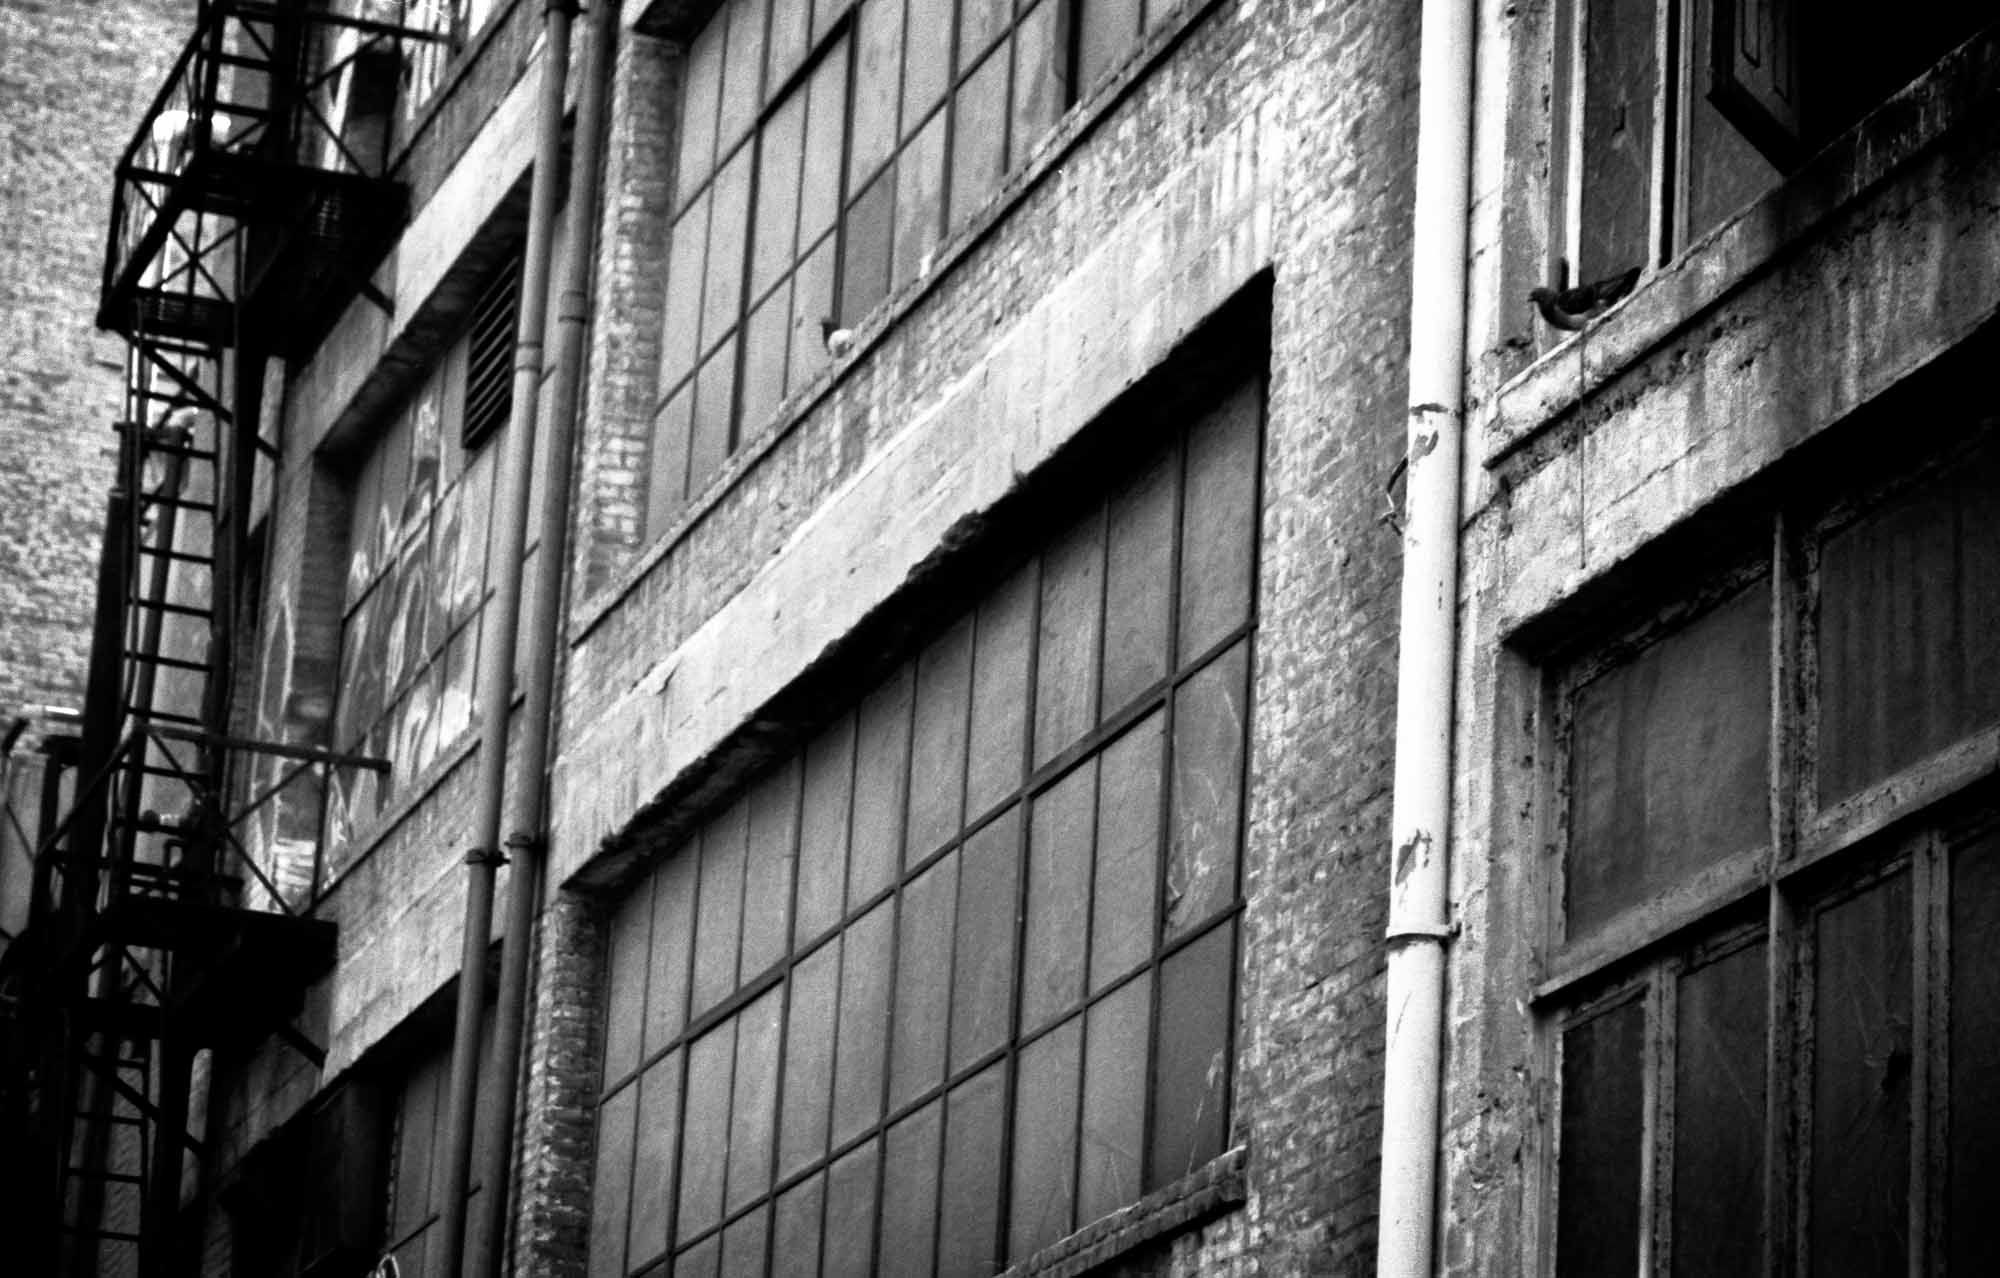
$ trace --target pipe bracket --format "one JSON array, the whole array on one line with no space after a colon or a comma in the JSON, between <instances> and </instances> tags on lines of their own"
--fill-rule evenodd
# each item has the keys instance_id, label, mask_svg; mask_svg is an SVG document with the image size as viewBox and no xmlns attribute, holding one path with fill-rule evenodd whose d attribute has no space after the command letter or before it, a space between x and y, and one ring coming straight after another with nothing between
<instances>
[{"instance_id":1,"label":"pipe bracket","mask_svg":"<svg viewBox=\"0 0 2000 1278\"><path fill-rule=\"evenodd\" d=\"M509 864L509 859L503 851L476 847L467 851L464 857L464 863L470 866L486 866L499 867Z\"/></svg>"},{"instance_id":2,"label":"pipe bracket","mask_svg":"<svg viewBox=\"0 0 2000 1278\"><path fill-rule=\"evenodd\" d=\"M1392 946L1423 940L1434 941L1442 944L1456 938L1460 931L1460 926L1455 922L1443 924L1410 924L1401 926L1387 933L1385 937L1385 944Z\"/></svg>"}]
</instances>

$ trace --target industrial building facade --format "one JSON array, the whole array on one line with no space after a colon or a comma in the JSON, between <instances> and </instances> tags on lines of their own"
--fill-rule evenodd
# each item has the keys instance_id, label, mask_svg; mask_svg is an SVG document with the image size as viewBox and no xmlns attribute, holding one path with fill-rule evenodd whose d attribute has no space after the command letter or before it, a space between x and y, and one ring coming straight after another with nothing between
<instances>
[{"instance_id":1,"label":"industrial building facade","mask_svg":"<svg viewBox=\"0 0 2000 1278\"><path fill-rule=\"evenodd\" d=\"M171 1275L1234 1273L1982 1273L1989 1265L2000 850L1991 813L2000 724L2000 455L1979 390L2000 298L1995 41L1974 8L1919 3L1892 43L1800 26L1784 4L1592 0L1480 5L1192 0L212 1L121 162L100 321L131 348L91 681L68 815L46 835L8 951L7 1132L34 1155L7 1188L47 1273Z\"/></svg>"}]
</instances>

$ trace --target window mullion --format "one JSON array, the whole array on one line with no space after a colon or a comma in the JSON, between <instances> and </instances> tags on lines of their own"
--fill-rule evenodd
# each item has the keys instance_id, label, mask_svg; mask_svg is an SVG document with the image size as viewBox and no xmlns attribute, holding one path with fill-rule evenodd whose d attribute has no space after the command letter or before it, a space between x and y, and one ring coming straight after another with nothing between
<instances>
[{"instance_id":1,"label":"window mullion","mask_svg":"<svg viewBox=\"0 0 2000 1278\"><path fill-rule=\"evenodd\" d=\"M1671 1213L1671 1173L1676 1035L1677 979L1683 964L1677 959L1654 964L1646 997L1648 1030L1642 1078L1642 1117L1639 1209L1638 1272L1646 1278L1666 1273L1671 1254L1664 1242Z\"/></svg>"},{"instance_id":2,"label":"window mullion","mask_svg":"<svg viewBox=\"0 0 2000 1278\"><path fill-rule=\"evenodd\" d=\"M1676 73L1679 63L1676 39L1678 0L1658 0L1653 25L1655 74L1653 89L1654 126L1650 146L1650 172L1652 192L1648 221L1646 270L1650 271L1665 262L1670 249L1676 175L1673 157L1677 96Z\"/></svg>"},{"instance_id":3,"label":"window mullion","mask_svg":"<svg viewBox=\"0 0 2000 1278\"><path fill-rule=\"evenodd\" d=\"M1940 1271L1945 1247L1944 1195L1949 1176L1938 1174L1947 1164L1950 1146L1948 1122L1949 1072L1949 841L1932 831L1912 852L1913 914L1912 996L1914 1048L1912 1054L1910 1176L1911 1274Z\"/></svg>"}]
</instances>

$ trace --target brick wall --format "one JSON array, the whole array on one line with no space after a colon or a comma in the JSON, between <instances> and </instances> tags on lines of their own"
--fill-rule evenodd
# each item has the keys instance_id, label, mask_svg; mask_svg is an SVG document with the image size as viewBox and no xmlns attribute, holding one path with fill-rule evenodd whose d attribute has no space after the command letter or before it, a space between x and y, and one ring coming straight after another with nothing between
<instances>
[{"instance_id":1,"label":"brick wall","mask_svg":"<svg viewBox=\"0 0 2000 1278\"><path fill-rule=\"evenodd\" d=\"M105 495L111 478L114 437L109 428L121 412L122 345L93 329L115 161L185 37L194 7L190 0L108 0L83 6L51 0L0 0L0 98L0 374L0 508L9 524L0 541L0 715L43 703L80 707Z\"/></svg>"}]
</instances>

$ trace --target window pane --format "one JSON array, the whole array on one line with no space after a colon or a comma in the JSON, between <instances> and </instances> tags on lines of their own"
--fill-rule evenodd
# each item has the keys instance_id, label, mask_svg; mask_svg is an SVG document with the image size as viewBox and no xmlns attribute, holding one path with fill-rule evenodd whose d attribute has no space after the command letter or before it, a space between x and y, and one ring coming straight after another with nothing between
<instances>
[{"instance_id":1,"label":"window pane","mask_svg":"<svg viewBox=\"0 0 2000 1278\"><path fill-rule=\"evenodd\" d=\"M1911 900L1908 874L1899 874L1821 912L1815 935L1810 1240L1813 1274L1817 1276L1903 1273L1908 1251L1908 1191L1911 1057Z\"/></svg>"},{"instance_id":2,"label":"window pane","mask_svg":"<svg viewBox=\"0 0 2000 1278\"><path fill-rule=\"evenodd\" d=\"M793 968L786 1038L786 1058L780 1132L779 1177L788 1176L822 1156L826 1150L834 1040L834 1013L839 967L840 943L834 940L801 961Z\"/></svg>"},{"instance_id":3,"label":"window pane","mask_svg":"<svg viewBox=\"0 0 2000 1278\"><path fill-rule=\"evenodd\" d=\"M2000 628L2000 448L1989 448L1940 479L1828 538L1821 557L1819 792L1822 803L1838 799L2000 719L2000 648L1989 640Z\"/></svg>"},{"instance_id":4,"label":"window pane","mask_svg":"<svg viewBox=\"0 0 2000 1278\"><path fill-rule=\"evenodd\" d=\"M671 1271L675 1278L720 1278L720 1250L721 1240L719 1236L713 1236L690 1248L677 1259Z\"/></svg>"},{"instance_id":5,"label":"window pane","mask_svg":"<svg viewBox=\"0 0 2000 1278\"><path fill-rule=\"evenodd\" d=\"M1170 940L1187 933L1234 900L1241 817L1241 794L1247 707L1245 700L1248 648L1245 639L1185 683L1175 695L1172 814L1164 908L1166 932Z\"/></svg>"},{"instance_id":6,"label":"window pane","mask_svg":"<svg viewBox=\"0 0 2000 1278\"><path fill-rule=\"evenodd\" d=\"M1037 768L1074 742L1095 723L1103 579L1103 521L1101 513L1095 513L1071 529L1043 556L1039 640L1037 655L1035 761Z\"/></svg>"},{"instance_id":7,"label":"window pane","mask_svg":"<svg viewBox=\"0 0 2000 1278\"><path fill-rule=\"evenodd\" d=\"M817 1174L779 1197L776 1202L772 1259L772 1278L817 1278L824 1193L824 1174Z\"/></svg>"},{"instance_id":8,"label":"window pane","mask_svg":"<svg viewBox=\"0 0 2000 1278\"><path fill-rule=\"evenodd\" d=\"M1079 83L1086 89L1120 62L1133 45L1138 35L1141 5L1140 0L1092 0L1086 4L1077 6Z\"/></svg>"},{"instance_id":9,"label":"window pane","mask_svg":"<svg viewBox=\"0 0 2000 1278\"><path fill-rule=\"evenodd\" d=\"M904 74L901 133L906 137L915 131L926 116L941 100L950 77L953 33L954 0L907 0L907 41L903 56Z\"/></svg>"},{"instance_id":10,"label":"window pane","mask_svg":"<svg viewBox=\"0 0 2000 1278\"><path fill-rule=\"evenodd\" d=\"M1136 1066L1146 1057L1152 985L1148 975L1143 974L1091 1007L1087 1019L1076 1221L1085 1225L1140 1197L1145 1110L1145 1071Z\"/></svg>"},{"instance_id":11,"label":"window pane","mask_svg":"<svg viewBox=\"0 0 2000 1278\"><path fill-rule=\"evenodd\" d=\"M1755 847L1768 839L1769 586L1759 584L1581 689L1576 699L1571 767L1572 836L1567 868L1567 929L1571 940L1730 854Z\"/></svg>"},{"instance_id":12,"label":"window pane","mask_svg":"<svg viewBox=\"0 0 2000 1278\"><path fill-rule=\"evenodd\" d=\"M1108 519L1108 537L1102 714L1105 718L1123 709L1138 694L1166 675L1176 474L1172 457L1153 465L1111 501Z\"/></svg>"},{"instance_id":13,"label":"window pane","mask_svg":"<svg viewBox=\"0 0 2000 1278\"><path fill-rule=\"evenodd\" d=\"M782 957L788 937L798 806L798 765L791 760L760 782L749 799L749 829L743 926L741 972L744 980L761 973Z\"/></svg>"},{"instance_id":14,"label":"window pane","mask_svg":"<svg viewBox=\"0 0 2000 1278\"><path fill-rule=\"evenodd\" d=\"M685 201L709 175L713 164L727 16L720 11L695 37L688 56L682 111L680 118L681 144L676 184L677 204Z\"/></svg>"},{"instance_id":15,"label":"window pane","mask_svg":"<svg viewBox=\"0 0 2000 1278\"><path fill-rule=\"evenodd\" d=\"M1035 578L1031 568L1018 573L982 601L977 615L967 792L967 819L977 819L1021 784L1026 711Z\"/></svg>"},{"instance_id":16,"label":"window pane","mask_svg":"<svg viewBox=\"0 0 2000 1278\"><path fill-rule=\"evenodd\" d=\"M823 1278L867 1278L872 1272L878 1153L878 1143L871 1141L834 1163L828 1173L823 1254Z\"/></svg>"},{"instance_id":17,"label":"window pane","mask_svg":"<svg viewBox=\"0 0 2000 1278\"><path fill-rule=\"evenodd\" d=\"M959 0L959 65L961 69L977 60L1007 29L1014 6L1011 0Z\"/></svg>"},{"instance_id":18,"label":"window pane","mask_svg":"<svg viewBox=\"0 0 2000 1278\"><path fill-rule=\"evenodd\" d=\"M962 851L957 937L954 957L950 1066L954 1073L1007 1040L1015 956L1015 924L1017 904L1017 849L1020 813L1016 806L972 837Z\"/></svg>"},{"instance_id":19,"label":"window pane","mask_svg":"<svg viewBox=\"0 0 2000 1278\"><path fill-rule=\"evenodd\" d=\"M677 220L672 231L662 333L661 390L671 390L694 370L700 327L702 286L706 275L706 242L710 202L706 193Z\"/></svg>"},{"instance_id":20,"label":"window pane","mask_svg":"<svg viewBox=\"0 0 2000 1278\"><path fill-rule=\"evenodd\" d=\"M904 888L901 907L890 1092L891 1109L899 1108L942 1080L947 1036L958 853L952 852Z\"/></svg>"},{"instance_id":21,"label":"window pane","mask_svg":"<svg viewBox=\"0 0 2000 1278\"><path fill-rule=\"evenodd\" d=\"M665 405L655 419L653 427L646 512L646 534L649 538L661 535L684 506L687 495L689 459L693 421L693 389L684 385Z\"/></svg>"},{"instance_id":22,"label":"window pane","mask_svg":"<svg viewBox=\"0 0 2000 1278\"><path fill-rule=\"evenodd\" d=\"M1691 1278L1761 1272L1764 1190L1766 949L1759 942L1683 975L1678 988L1672 1256L1673 1273Z\"/></svg>"},{"instance_id":23,"label":"window pane","mask_svg":"<svg viewBox=\"0 0 2000 1278\"><path fill-rule=\"evenodd\" d=\"M793 265L800 190L801 159L804 136L806 96L798 93L785 100L760 131L751 289L753 299L761 296Z\"/></svg>"},{"instance_id":24,"label":"window pane","mask_svg":"<svg viewBox=\"0 0 2000 1278\"><path fill-rule=\"evenodd\" d=\"M770 424L785 396L789 339L793 311L788 280L761 302L746 324L743 335L744 357L739 432L746 439Z\"/></svg>"},{"instance_id":25,"label":"window pane","mask_svg":"<svg viewBox=\"0 0 2000 1278\"><path fill-rule=\"evenodd\" d=\"M1004 1065L998 1062L951 1091L946 1124L938 1273L944 1277L994 1274L999 1217Z\"/></svg>"},{"instance_id":26,"label":"window pane","mask_svg":"<svg viewBox=\"0 0 2000 1278\"><path fill-rule=\"evenodd\" d=\"M954 127L951 160L950 219L953 230L961 228L987 204L997 189L1005 164L1008 59L1004 51L986 60L959 89L954 100ZM968 12L978 7L970 0L964 5Z\"/></svg>"},{"instance_id":27,"label":"window pane","mask_svg":"<svg viewBox=\"0 0 2000 1278\"><path fill-rule=\"evenodd\" d=\"M1948 1230L1949 1272L1955 1274L2000 1273L2000 1238L1991 1221L1993 1169L2000 1166L2000 836L1989 834L1977 842L1953 850L1950 901L1950 1108Z\"/></svg>"},{"instance_id":28,"label":"window pane","mask_svg":"<svg viewBox=\"0 0 2000 1278\"><path fill-rule=\"evenodd\" d=\"M652 897L653 927L646 1005L644 1050L649 1055L675 1038L685 1026L698 847L691 845L676 850L654 874Z\"/></svg>"},{"instance_id":29,"label":"window pane","mask_svg":"<svg viewBox=\"0 0 2000 1278\"><path fill-rule=\"evenodd\" d=\"M909 1118L890 1128L886 1136L882 1207L881 1252L876 1272L888 1278L929 1275L932 1271L937 1202L941 1102L934 1101Z\"/></svg>"},{"instance_id":30,"label":"window pane","mask_svg":"<svg viewBox=\"0 0 2000 1278\"><path fill-rule=\"evenodd\" d=\"M733 1212L770 1189L782 992L774 988L754 1001L736 1016L737 1042L729 1140L727 1206Z\"/></svg>"},{"instance_id":31,"label":"window pane","mask_svg":"<svg viewBox=\"0 0 2000 1278\"><path fill-rule=\"evenodd\" d=\"M817 937L841 915L845 889L846 860L853 761L853 720L845 717L814 740L806 750L795 944Z\"/></svg>"},{"instance_id":32,"label":"window pane","mask_svg":"<svg viewBox=\"0 0 2000 1278\"><path fill-rule=\"evenodd\" d=\"M798 244L802 249L811 245L833 227L840 197L841 164L845 135L845 103L848 61L847 41L843 37L814 68L806 92L809 99L799 205Z\"/></svg>"},{"instance_id":33,"label":"window pane","mask_svg":"<svg viewBox=\"0 0 2000 1278\"><path fill-rule=\"evenodd\" d=\"M969 620L960 622L927 649L918 663L914 734L911 758L910 816L906 855L910 862L919 861L956 834L961 824L961 803L965 770L967 707L971 674L972 637Z\"/></svg>"},{"instance_id":34,"label":"window pane","mask_svg":"<svg viewBox=\"0 0 2000 1278\"><path fill-rule=\"evenodd\" d=\"M752 148L744 148L724 164L713 187L711 225L703 291L701 349L709 350L735 325L742 305L742 287L747 244Z\"/></svg>"},{"instance_id":35,"label":"window pane","mask_svg":"<svg viewBox=\"0 0 2000 1278\"><path fill-rule=\"evenodd\" d=\"M1126 732L1103 753L1101 764L1102 779L1097 818L1097 851L1092 908L1090 987L1096 993L1151 956L1159 855L1159 814L1164 716L1155 712Z\"/></svg>"},{"instance_id":36,"label":"window pane","mask_svg":"<svg viewBox=\"0 0 2000 1278\"><path fill-rule=\"evenodd\" d=\"M688 1057L677 1237L692 1237L719 1223L724 1191L729 1130L729 1101L736 1034L734 1024L727 1022L694 1043Z\"/></svg>"},{"instance_id":37,"label":"window pane","mask_svg":"<svg viewBox=\"0 0 2000 1278\"><path fill-rule=\"evenodd\" d=\"M778 91L788 78L797 71L809 48L811 0L774 0L767 53L766 94Z\"/></svg>"},{"instance_id":38,"label":"window pane","mask_svg":"<svg viewBox=\"0 0 2000 1278\"><path fill-rule=\"evenodd\" d=\"M1637 1272L1641 1143L1643 1109L1641 1068L1644 1032L1643 1004L1632 1001L1567 1028L1562 1035L1560 1146L1557 1225L1557 1272L1560 1278L1592 1278Z\"/></svg>"},{"instance_id":39,"label":"window pane","mask_svg":"<svg viewBox=\"0 0 2000 1278\"><path fill-rule=\"evenodd\" d=\"M1248 619L1251 601L1252 566L1257 522L1256 493L1260 394L1253 384L1233 396L1191 429L1188 438L1182 536L1179 653L1183 662L1198 656Z\"/></svg>"},{"instance_id":40,"label":"window pane","mask_svg":"<svg viewBox=\"0 0 2000 1278\"><path fill-rule=\"evenodd\" d=\"M761 89L769 0L728 0L728 27L718 130L718 150L725 153L749 131L762 101Z\"/></svg>"},{"instance_id":41,"label":"window pane","mask_svg":"<svg viewBox=\"0 0 2000 1278\"><path fill-rule=\"evenodd\" d=\"M1073 1174L1076 1156L1078 1091L1083 1020L1079 1016L1022 1049L1015 1104L1009 1261L1019 1262L1071 1231L1076 1187ZM1130 1044L1139 1055L1118 1064L1128 1076L1136 1073L1132 1065L1144 1057L1143 1018L1140 1033Z\"/></svg>"},{"instance_id":42,"label":"window pane","mask_svg":"<svg viewBox=\"0 0 2000 1278\"><path fill-rule=\"evenodd\" d=\"M642 1028L650 926L649 902L644 892L634 892L621 905L611 925L604 1065L604 1081L612 1083L630 1073L638 1063Z\"/></svg>"},{"instance_id":43,"label":"window pane","mask_svg":"<svg viewBox=\"0 0 2000 1278\"><path fill-rule=\"evenodd\" d=\"M851 910L891 884L900 865L911 712L911 670L907 664L876 688L862 703L858 718L854 810L848 905Z\"/></svg>"},{"instance_id":44,"label":"window pane","mask_svg":"<svg viewBox=\"0 0 2000 1278\"><path fill-rule=\"evenodd\" d=\"M1012 170L1020 167L1067 107L1071 93L1066 79L1069 5L1059 0L1043 0L1021 23L1016 35L1008 167Z\"/></svg>"},{"instance_id":45,"label":"window pane","mask_svg":"<svg viewBox=\"0 0 2000 1278\"><path fill-rule=\"evenodd\" d=\"M1152 1125L1149 1141L1148 1189L1156 1188L1185 1176L1223 1152L1226 1139L1232 992L1234 969L1234 922L1225 923L1165 960L1160 969L1160 1013L1156 1047Z\"/></svg>"},{"instance_id":46,"label":"window pane","mask_svg":"<svg viewBox=\"0 0 2000 1278\"><path fill-rule=\"evenodd\" d=\"M1581 214L1581 239L1575 250L1577 277L1572 283L1597 280L1646 263L1649 228L1654 111L1658 72L1655 54L1655 0L1588 0L1585 15Z\"/></svg>"},{"instance_id":47,"label":"window pane","mask_svg":"<svg viewBox=\"0 0 2000 1278\"><path fill-rule=\"evenodd\" d=\"M940 111L906 147L897 162L896 225L891 281L892 290L929 273L933 257L941 238L944 196L946 115Z\"/></svg>"},{"instance_id":48,"label":"window pane","mask_svg":"<svg viewBox=\"0 0 2000 1278\"><path fill-rule=\"evenodd\" d=\"M1703 90L1688 94L1688 243L1697 241L1773 186L1781 176L1768 159L1731 124ZM1698 17L1690 23L1692 47L1689 66L1697 69L1710 67L1713 23L1697 8Z\"/></svg>"},{"instance_id":49,"label":"window pane","mask_svg":"<svg viewBox=\"0 0 2000 1278\"><path fill-rule=\"evenodd\" d=\"M703 366L696 381L696 397L690 445L689 493L691 497L701 492L726 459L731 449L736 367L736 342L732 337Z\"/></svg>"},{"instance_id":50,"label":"window pane","mask_svg":"<svg viewBox=\"0 0 2000 1278\"><path fill-rule=\"evenodd\" d=\"M857 921L845 932L833 1112L833 1140L838 1145L873 1124L880 1115L890 979L891 904L885 903Z\"/></svg>"},{"instance_id":51,"label":"window pane","mask_svg":"<svg viewBox=\"0 0 2000 1278\"><path fill-rule=\"evenodd\" d=\"M736 989L743 888L747 812L740 800L703 829L691 1014L698 1015Z\"/></svg>"},{"instance_id":52,"label":"window pane","mask_svg":"<svg viewBox=\"0 0 2000 1278\"><path fill-rule=\"evenodd\" d=\"M848 180L849 190L858 188L892 152L897 138L897 112L900 98L903 0L863 0L857 20L857 61L853 98Z\"/></svg>"},{"instance_id":53,"label":"window pane","mask_svg":"<svg viewBox=\"0 0 2000 1278\"><path fill-rule=\"evenodd\" d=\"M662 1253L669 1244L669 1213L676 1196L674 1177L679 1144L682 1056L676 1050L648 1069L638 1084L638 1136L632 1170L632 1202L627 1254L632 1265L641 1264Z\"/></svg>"},{"instance_id":54,"label":"window pane","mask_svg":"<svg viewBox=\"0 0 2000 1278\"><path fill-rule=\"evenodd\" d=\"M792 293L793 316L789 346L788 393L804 385L828 362L823 323L834 318L837 313L833 301L835 236L829 235L805 256L793 280Z\"/></svg>"},{"instance_id":55,"label":"window pane","mask_svg":"<svg viewBox=\"0 0 2000 1278\"><path fill-rule=\"evenodd\" d=\"M1090 913L1092 836L1097 800L1097 760L1091 759L1076 768L1034 801L1031 824L1021 1004L1021 1032L1030 1033L1075 1005L1083 991L1084 950ZM1128 890L1122 883L1115 890Z\"/></svg>"},{"instance_id":56,"label":"window pane","mask_svg":"<svg viewBox=\"0 0 2000 1278\"><path fill-rule=\"evenodd\" d=\"M845 253L840 312L844 321L851 325L859 322L887 294L892 223L894 168L879 175L851 204L845 228Z\"/></svg>"},{"instance_id":57,"label":"window pane","mask_svg":"<svg viewBox=\"0 0 2000 1278\"><path fill-rule=\"evenodd\" d=\"M604 1102L599 1112L599 1129L590 1223L589 1270L592 1278L624 1275L626 1212L630 1182L636 1089L627 1087ZM391 1232L400 1236L413 1221L407 1221L398 1210ZM401 1171L407 1164L399 1163L399 1185L403 1179Z\"/></svg>"},{"instance_id":58,"label":"window pane","mask_svg":"<svg viewBox=\"0 0 2000 1278\"><path fill-rule=\"evenodd\" d=\"M725 1278L763 1278L771 1272L766 1263L766 1238L769 1222L769 1208L762 1207L727 1226L722 1239L720 1274Z\"/></svg>"}]
</instances>

